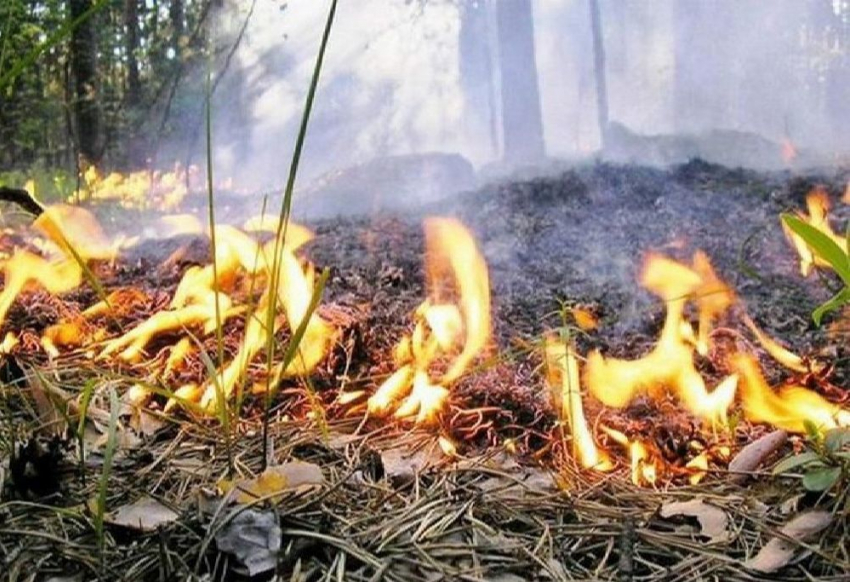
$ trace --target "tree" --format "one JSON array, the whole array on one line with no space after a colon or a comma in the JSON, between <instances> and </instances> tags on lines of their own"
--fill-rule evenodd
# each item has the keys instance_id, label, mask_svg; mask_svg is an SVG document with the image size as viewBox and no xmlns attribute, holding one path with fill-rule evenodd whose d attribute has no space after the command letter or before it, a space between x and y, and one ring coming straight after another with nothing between
<instances>
[{"instance_id":1,"label":"tree","mask_svg":"<svg viewBox=\"0 0 850 582\"><path fill-rule=\"evenodd\" d=\"M90 17L84 19L75 26L71 35L71 65L74 84L74 107L77 143L80 155L85 163L97 165L101 160L105 148L102 118L99 101L99 85L98 81L96 24L94 18ZM69 0L69 18L72 23L81 19L92 10L92 0Z\"/></svg>"},{"instance_id":2,"label":"tree","mask_svg":"<svg viewBox=\"0 0 850 582\"><path fill-rule=\"evenodd\" d=\"M124 24L125 28L125 44L127 75L127 85L126 102L129 107L133 108L139 105L141 98L141 84L137 54L139 49L139 25L138 6L139 0L125 0Z\"/></svg>"},{"instance_id":3,"label":"tree","mask_svg":"<svg viewBox=\"0 0 850 582\"><path fill-rule=\"evenodd\" d=\"M608 97L606 74L606 61L601 13L598 0L589 0L589 5L593 46L593 55L596 90L597 115L601 145L603 150L606 148L609 122Z\"/></svg>"},{"instance_id":4,"label":"tree","mask_svg":"<svg viewBox=\"0 0 850 582\"><path fill-rule=\"evenodd\" d=\"M503 141L503 159L513 162L529 162L542 159L545 155L542 117L534 43L534 30L531 0L496 0L499 59L499 67L501 74L501 94Z\"/></svg>"},{"instance_id":5,"label":"tree","mask_svg":"<svg viewBox=\"0 0 850 582\"><path fill-rule=\"evenodd\" d=\"M495 99L494 73L492 63L492 51L490 35L490 12L486 0L470 0L459 4L460 20L459 37L458 41L460 80L465 99L465 117L468 121L473 135L489 135L491 154L498 155L498 122Z\"/></svg>"}]
</instances>

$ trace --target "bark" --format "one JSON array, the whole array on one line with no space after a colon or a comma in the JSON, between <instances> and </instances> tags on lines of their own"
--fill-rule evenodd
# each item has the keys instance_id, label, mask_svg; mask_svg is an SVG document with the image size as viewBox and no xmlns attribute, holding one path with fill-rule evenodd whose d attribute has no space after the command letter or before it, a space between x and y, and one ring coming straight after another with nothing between
<instances>
[{"instance_id":1,"label":"bark","mask_svg":"<svg viewBox=\"0 0 850 582\"><path fill-rule=\"evenodd\" d=\"M601 14L598 0L589 0L592 39L593 43L593 52L594 72L596 87L596 98L598 127L602 149L606 149L609 122L608 97L606 73L606 59Z\"/></svg>"},{"instance_id":2,"label":"bark","mask_svg":"<svg viewBox=\"0 0 850 582\"><path fill-rule=\"evenodd\" d=\"M97 50L95 20L91 15L75 27L71 36L71 58L75 100L74 105L77 138L79 151L84 163L98 165L103 155L104 145L103 121L99 103L99 89L97 79ZM92 0L69 0L69 16L72 22L84 15L92 6Z\"/></svg>"},{"instance_id":3,"label":"bark","mask_svg":"<svg viewBox=\"0 0 850 582\"><path fill-rule=\"evenodd\" d=\"M545 151L537 69L535 57L533 17L531 0L496 0L499 53L499 66L501 74L501 90L503 145L503 156L506 161L523 163L543 159Z\"/></svg>"},{"instance_id":4,"label":"bark","mask_svg":"<svg viewBox=\"0 0 850 582\"><path fill-rule=\"evenodd\" d=\"M141 85L137 53L139 48L139 19L138 4L139 0L125 0L124 20L125 30L125 48L127 59L127 90L126 99L127 103L130 107L134 107L138 106L141 100Z\"/></svg>"}]
</instances>

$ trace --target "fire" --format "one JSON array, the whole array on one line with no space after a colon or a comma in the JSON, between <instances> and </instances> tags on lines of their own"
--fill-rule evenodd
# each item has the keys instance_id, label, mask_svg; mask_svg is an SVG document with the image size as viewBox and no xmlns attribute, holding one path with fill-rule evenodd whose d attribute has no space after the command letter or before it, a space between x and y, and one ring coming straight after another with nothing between
<instances>
[{"instance_id":1,"label":"fire","mask_svg":"<svg viewBox=\"0 0 850 582\"><path fill-rule=\"evenodd\" d=\"M796 213L799 218L830 238L841 248L846 248L847 244L845 238L835 233L830 224L828 218L830 207L829 197L824 187L818 187L807 196L807 202L808 215L801 212ZM801 237L795 233L782 222L783 231L799 255L801 274L805 277L809 275L813 267L828 267L829 263L825 261L812 251Z\"/></svg>"},{"instance_id":2,"label":"fire","mask_svg":"<svg viewBox=\"0 0 850 582\"><path fill-rule=\"evenodd\" d=\"M418 423L434 422L449 396L449 385L465 373L476 356L485 348L490 336L490 310L489 277L486 264L470 232L457 220L445 218L430 218L425 221L426 247L426 265L428 297L414 313L415 326L413 332L401 340L395 350L396 370L369 399L368 408L371 414L382 417L394 412L396 418L411 419ZM450 363L442 374L433 369L438 362L443 363L448 359Z\"/></svg>"},{"instance_id":3,"label":"fire","mask_svg":"<svg viewBox=\"0 0 850 582\"><path fill-rule=\"evenodd\" d=\"M0 325L4 321L8 310L20 292L32 287L40 287L52 294L62 294L77 288L82 282L83 264L91 260L114 258L116 251L115 247L108 241L93 215L84 209L59 205L47 208L34 222L33 227L47 239L43 249L50 255L46 258L23 249L17 249L3 265L4 275L4 287L0 297Z\"/></svg>"},{"instance_id":4,"label":"fire","mask_svg":"<svg viewBox=\"0 0 850 582\"><path fill-rule=\"evenodd\" d=\"M602 426L602 429L613 441L622 446L628 451L630 460L631 481L636 485L654 485L659 475L659 468L657 460L651 452L649 447L640 441L636 440L631 440L623 433L614 429Z\"/></svg>"},{"instance_id":5,"label":"fire","mask_svg":"<svg viewBox=\"0 0 850 582\"><path fill-rule=\"evenodd\" d=\"M579 380L579 364L572 348L549 337L545 346L546 375L558 413L569 428L572 438L573 454L583 467L604 471L610 470L613 466L607 454L598 448L589 429L584 413Z\"/></svg>"},{"instance_id":6,"label":"fire","mask_svg":"<svg viewBox=\"0 0 850 582\"><path fill-rule=\"evenodd\" d=\"M119 203L122 207L171 210L179 206L188 194L190 181L199 173L197 167L183 168L180 164L176 164L171 172L163 172L158 170L142 171L125 174L113 172L103 177L94 166L89 167L83 174L84 187L77 191L69 199L69 203L77 200L100 201L111 201Z\"/></svg>"},{"instance_id":7,"label":"fire","mask_svg":"<svg viewBox=\"0 0 850 582\"><path fill-rule=\"evenodd\" d=\"M751 421L768 423L791 432L804 433L806 421L814 423L821 431L842 426L850 426L850 412L832 404L816 393L800 386L786 386L777 393L769 387L753 357L743 354L737 354L733 359L733 364L740 374L742 381L742 402L745 415Z\"/></svg>"},{"instance_id":8,"label":"fire","mask_svg":"<svg viewBox=\"0 0 850 582\"><path fill-rule=\"evenodd\" d=\"M708 390L693 361L695 346L708 346L708 336L714 318L729 306L733 299L731 292L717 278L706 257L701 253L696 253L692 268L662 256L651 254L645 262L641 277L642 285L666 301L667 313L659 340L649 354L637 360L630 361L603 357L598 351L590 352L585 370L585 380L592 394L608 407L624 408L640 393L655 395L665 388L673 391L690 411L698 417L713 424L726 422L727 412L735 397L737 377L733 375L725 379L713 391ZM692 325L683 317L686 304L691 300L695 301L699 310L699 334L695 334Z\"/></svg>"}]
</instances>

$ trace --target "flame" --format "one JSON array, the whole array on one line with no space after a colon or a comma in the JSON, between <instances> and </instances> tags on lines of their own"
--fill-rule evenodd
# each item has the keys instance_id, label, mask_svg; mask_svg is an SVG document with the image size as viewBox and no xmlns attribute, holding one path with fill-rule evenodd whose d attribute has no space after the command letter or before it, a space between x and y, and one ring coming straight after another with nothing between
<instances>
[{"instance_id":1,"label":"flame","mask_svg":"<svg viewBox=\"0 0 850 582\"><path fill-rule=\"evenodd\" d=\"M830 207L829 195L823 187L818 187L808 195L806 200L808 215L801 212L796 212L799 218L830 238L842 249L846 249L847 243L844 238L835 233L830 224L828 218ZM829 267L829 263L825 261L812 251L801 237L795 233L782 222L782 228L787 238L791 243L800 257L800 272L805 278L809 275L813 267Z\"/></svg>"},{"instance_id":2,"label":"flame","mask_svg":"<svg viewBox=\"0 0 850 582\"><path fill-rule=\"evenodd\" d=\"M281 246L274 240L268 242L257 252L247 253L242 257L254 256L249 271L263 274L267 280L266 287L255 311L249 318L243 341L233 361L224 368L220 376L217 387L214 381L205 385L200 401L201 408L211 412L219 406L219 391L225 397L229 396L246 372L249 364L268 342L268 322L277 305L281 305L285 319L293 333L303 324L308 315L314 291L315 278L312 266L302 267L294 253L296 249L306 243L313 236L310 231L298 225L287 225L284 242ZM318 314L312 313L306 321L304 333L299 343L295 356L285 369L279 365L270 373L274 379L307 374L315 368L329 350L335 334L334 328ZM276 301L270 297L272 287L268 282L276 271L278 278ZM279 329L284 319L275 316L273 334ZM274 269L274 252L278 251L278 269Z\"/></svg>"},{"instance_id":3,"label":"flame","mask_svg":"<svg viewBox=\"0 0 850 582\"><path fill-rule=\"evenodd\" d=\"M84 187L69 197L69 202L79 200L116 202L127 208L136 208L166 210L171 210L179 206L188 194L188 185L198 171L197 167L183 168L180 164L176 164L171 172L165 172L157 170L141 171L125 174L113 172L103 177L94 166L89 167L83 174Z\"/></svg>"},{"instance_id":4,"label":"flame","mask_svg":"<svg viewBox=\"0 0 850 582\"><path fill-rule=\"evenodd\" d=\"M850 182L848 182L843 195L842 198L842 202L845 204L850 204Z\"/></svg>"},{"instance_id":5,"label":"flame","mask_svg":"<svg viewBox=\"0 0 850 582\"><path fill-rule=\"evenodd\" d=\"M639 486L644 485L653 485L657 480L660 468L657 461L650 452L649 447L640 441L636 440L631 440L623 433L609 427L601 426L602 430L613 440L618 444L622 446L628 451L630 459L631 479L634 484Z\"/></svg>"},{"instance_id":6,"label":"flame","mask_svg":"<svg viewBox=\"0 0 850 582\"><path fill-rule=\"evenodd\" d=\"M430 294L414 313L415 327L411 334L402 338L395 349L396 370L376 391L368 401L370 414L385 416L393 412L396 418L412 419L417 423L432 423L444 407L449 394L448 386L464 374L476 356L485 348L490 336L490 309L489 278L486 264L470 232L457 220L445 218L430 218L425 221L427 286ZM448 358L450 362L442 375L431 370L432 363Z\"/></svg>"},{"instance_id":7,"label":"flame","mask_svg":"<svg viewBox=\"0 0 850 582\"><path fill-rule=\"evenodd\" d=\"M810 368L816 372L820 372L824 369L824 365L816 362L808 363L798 355L792 352L758 328L749 316L744 315L743 321L756 337L757 340L768 353L773 358L782 365L791 370L802 373L810 372Z\"/></svg>"},{"instance_id":8,"label":"flame","mask_svg":"<svg viewBox=\"0 0 850 582\"><path fill-rule=\"evenodd\" d=\"M613 466L607 454L597 447L585 418L579 383L579 365L572 348L552 338L548 338L545 347L546 377L552 392L554 401L560 417L569 427L572 438L573 454L584 468L592 468L602 471L611 470Z\"/></svg>"},{"instance_id":9,"label":"flame","mask_svg":"<svg viewBox=\"0 0 850 582\"><path fill-rule=\"evenodd\" d=\"M725 379L712 391L708 390L693 361L694 344L707 343L712 319L732 303L732 294L716 277L705 256L699 253L694 257L694 269L662 256L650 254L645 262L641 277L642 285L666 301L667 313L659 340L649 354L637 360L630 361L604 357L596 350L589 354L585 370L585 381L592 394L607 406L623 409L640 393L655 395L665 388L673 391L691 412L712 424L726 424L728 409L734 399L738 379L734 375ZM695 336L692 326L684 317L684 310L687 303L694 295L700 311L700 336Z\"/></svg>"},{"instance_id":10,"label":"flame","mask_svg":"<svg viewBox=\"0 0 850 582\"><path fill-rule=\"evenodd\" d=\"M738 354L733 357L733 366L739 371L742 381L742 402L745 415L751 421L768 423L791 432L804 433L806 421L810 421L822 430L826 430L840 426L850 426L850 412L832 404L816 393L800 386L786 386L777 393L770 388L764 378L755 359L750 355Z\"/></svg>"}]
</instances>

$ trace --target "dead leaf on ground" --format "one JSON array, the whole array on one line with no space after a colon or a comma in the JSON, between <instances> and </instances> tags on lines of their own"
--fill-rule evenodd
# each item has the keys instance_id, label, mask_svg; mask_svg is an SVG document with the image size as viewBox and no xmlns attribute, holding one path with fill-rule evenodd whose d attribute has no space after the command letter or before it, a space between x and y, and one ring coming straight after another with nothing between
<instances>
[{"instance_id":1,"label":"dead leaf on ground","mask_svg":"<svg viewBox=\"0 0 850 582\"><path fill-rule=\"evenodd\" d=\"M763 573L773 573L787 565L791 560L799 546L798 542L804 542L811 539L817 534L826 528L832 521L832 516L829 512L821 511L812 511L798 515L779 530L785 537L776 537L772 539L759 551L757 555L743 564L748 568Z\"/></svg>"},{"instance_id":2,"label":"dead leaf on ground","mask_svg":"<svg viewBox=\"0 0 850 582\"><path fill-rule=\"evenodd\" d=\"M788 438L788 433L783 430L777 430L765 435L744 447L732 460L728 465L729 479L733 482L740 483L746 480L752 472L759 468L769 457L785 444Z\"/></svg>"},{"instance_id":3,"label":"dead leaf on ground","mask_svg":"<svg viewBox=\"0 0 850 582\"><path fill-rule=\"evenodd\" d=\"M110 524L144 532L154 531L161 526L173 522L179 517L178 513L172 510L153 498L146 496L130 504L123 506L113 513L106 515L104 520Z\"/></svg>"},{"instance_id":4,"label":"dead leaf on ground","mask_svg":"<svg viewBox=\"0 0 850 582\"><path fill-rule=\"evenodd\" d=\"M252 577L270 571L276 567L281 546L282 531L278 523L277 515L271 511L260 511L253 508L240 512L223 527L215 536L217 546L220 551L233 555L245 570L248 576Z\"/></svg>"},{"instance_id":5,"label":"dead leaf on ground","mask_svg":"<svg viewBox=\"0 0 850 582\"><path fill-rule=\"evenodd\" d=\"M284 492L304 492L314 488L321 487L325 482L324 476L320 467L314 464L300 461L292 461L268 468L255 478L230 481L222 480L218 485L222 493L226 494L235 489L234 499L238 503L247 504L262 498L274 502L280 500Z\"/></svg>"},{"instance_id":6,"label":"dead leaf on ground","mask_svg":"<svg viewBox=\"0 0 850 582\"><path fill-rule=\"evenodd\" d=\"M435 451L430 447L424 447L415 451L397 448L380 452L385 475L392 481L407 482L414 480L420 474L426 470L437 466L444 460L441 454Z\"/></svg>"},{"instance_id":7,"label":"dead leaf on ground","mask_svg":"<svg viewBox=\"0 0 850 582\"><path fill-rule=\"evenodd\" d=\"M659 514L662 518L669 518L673 516L685 516L697 518L700 528L700 534L709 538L711 542L726 541L731 537L727 529L728 523L728 516L722 509L704 502L700 497L691 500L682 502L672 502L663 504L660 509Z\"/></svg>"}]
</instances>

